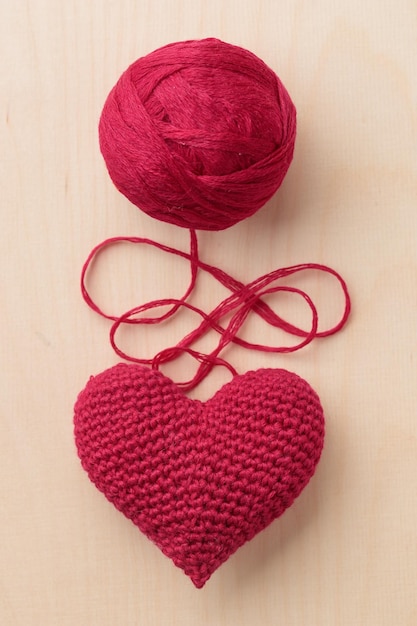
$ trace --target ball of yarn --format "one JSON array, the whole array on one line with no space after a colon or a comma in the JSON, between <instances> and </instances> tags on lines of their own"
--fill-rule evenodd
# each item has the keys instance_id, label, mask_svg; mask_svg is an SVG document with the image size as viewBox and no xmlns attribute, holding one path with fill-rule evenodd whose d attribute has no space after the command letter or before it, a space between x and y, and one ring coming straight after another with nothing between
<instances>
[{"instance_id":1,"label":"ball of yarn","mask_svg":"<svg viewBox=\"0 0 417 626\"><path fill-rule=\"evenodd\" d=\"M117 188L133 203L150 216L179 226L196 229L219 230L229 227L254 213L264 205L278 189L292 160L296 129L296 112L290 97L276 74L260 59L245 49L211 38L170 44L158 49L133 63L122 75L106 100L99 124L100 147L110 175Z\"/></svg>"}]
</instances>

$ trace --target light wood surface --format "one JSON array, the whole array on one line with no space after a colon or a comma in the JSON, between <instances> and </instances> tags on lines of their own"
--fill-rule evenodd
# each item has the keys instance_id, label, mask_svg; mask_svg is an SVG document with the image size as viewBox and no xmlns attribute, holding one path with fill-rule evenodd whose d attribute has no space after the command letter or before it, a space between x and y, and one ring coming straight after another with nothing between
<instances>
[{"instance_id":1,"label":"light wood surface","mask_svg":"<svg viewBox=\"0 0 417 626\"><path fill-rule=\"evenodd\" d=\"M417 622L417 413L416 405L417 307L417 9L414 0L229 1L225 0L68 0L0 0L1 167L0 174L1 221L1 361L0 474L1 478L0 619L1 626L191 626L270 625L301 626L414 626ZM294 162L281 190L256 216L223 233L202 233L201 256L245 281L280 266L309 261L328 264L342 272L351 290L353 313L346 330L293 355L267 356L234 348L226 354L240 372L265 365L290 369L307 378L320 395L327 417L326 447L316 476L292 508L221 567L201 592L95 490L79 465L72 437L72 407L77 394L90 376L118 362L108 343L108 324L86 308L79 293L79 271L90 249L105 237L125 234L145 236L186 249L187 233L144 216L112 187L98 148L96 125L106 95L125 67L138 57L170 41L215 36L253 50L281 76L298 108L298 137ZM154 252L121 246L97 264L95 295L115 312L155 297L181 294L187 280L186 266ZM122 338L136 355L151 355L190 329L195 321L184 314L166 329L149 329ZM323 323L335 321L341 308L334 284L316 277L309 282L319 299ZM224 292L202 276L196 301L209 310ZM251 319L244 336L273 343L283 338ZM206 398L227 379L227 372L216 371L193 395ZM299 311L292 301L285 310L295 320ZM182 373L189 364L177 363L175 372Z\"/></svg>"}]
</instances>

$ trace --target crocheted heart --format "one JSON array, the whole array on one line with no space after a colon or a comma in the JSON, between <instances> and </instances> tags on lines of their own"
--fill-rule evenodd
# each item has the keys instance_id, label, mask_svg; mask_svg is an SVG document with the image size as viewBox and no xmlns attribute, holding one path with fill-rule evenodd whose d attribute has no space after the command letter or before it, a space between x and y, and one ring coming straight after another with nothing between
<instances>
[{"instance_id":1,"label":"crocheted heart","mask_svg":"<svg viewBox=\"0 0 417 626\"><path fill-rule=\"evenodd\" d=\"M243 544L281 515L299 494L313 474L322 450L324 433L323 413L318 396L302 378L283 369L263 369L237 376L206 402L190 399L169 379L159 372L137 365L120 364L92 378L76 400L74 421L76 445L83 467L99 490L192 579L196 587L201 588L216 569Z\"/></svg>"}]
</instances>

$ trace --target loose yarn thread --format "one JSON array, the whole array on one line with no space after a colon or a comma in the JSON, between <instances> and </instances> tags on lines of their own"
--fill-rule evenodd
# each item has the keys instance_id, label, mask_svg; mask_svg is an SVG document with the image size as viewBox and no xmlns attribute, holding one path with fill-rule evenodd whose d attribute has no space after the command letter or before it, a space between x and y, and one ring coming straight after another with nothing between
<instances>
[{"instance_id":1,"label":"loose yarn thread","mask_svg":"<svg viewBox=\"0 0 417 626\"><path fill-rule=\"evenodd\" d=\"M191 229L219 230L224 229L253 214L271 198L281 184L293 157L296 128L296 110L286 89L274 72L259 58L245 49L211 38L174 43L163 47L137 60L123 73L106 100L99 124L100 147L111 178L118 189L134 204L146 213L160 220Z\"/></svg>"},{"instance_id":2,"label":"loose yarn thread","mask_svg":"<svg viewBox=\"0 0 417 626\"><path fill-rule=\"evenodd\" d=\"M92 310L113 322L110 331L110 342L117 355L125 360L159 369L161 364L174 360L183 353L187 353L196 359L200 364L193 378L186 382L177 382L178 386L185 391L189 391L198 385L216 365L223 365L234 375L238 373L229 362L219 356L226 346L232 342L248 349L265 352L284 353L294 352L304 347L316 338L329 336L339 331L346 323L350 313L351 305L348 289L344 279L333 269L322 264L308 263L277 269L262 276L247 284L243 284L219 268L206 263L199 258L196 231L190 230L190 253L185 252L146 238L134 237L118 237L110 238L97 245L90 253L83 267L81 275L81 289L84 300ZM187 259L190 263L190 282L183 296L179 298L168 298L153 300L134 307L119 316L105 313L93 299L86 285L87 273L94 259L106 248L117 243L126 243L150 245L167 253ZM182 307L191 310L202 318L201 323L178 343L159 352L151 359L135 357L125 352L117 345L116 334L122 324L139 324L148 325L162 323L174 315ZM324 272L335 277L341 287L345 302L342 316L336 325L326 330L318 330L319 318L316 306L306 292L296 287L274 283L295 274L307 270ZM300 342L292 346L268 346L245 341L237 335L239 331L251 311L255 312L269 324L290 334L302 338ZM262 300L263 296L280 292L292 293L304 299L311 311L311 328L307 331L297 327L280 317ZM223 300L208 314L188 301L195 287L198 270L205 271L231 291L231 295ZM215 330L220 336L216 347L207 355L190 347L211 329ZM153 317L140 317L143 313L165 306L170 307L163 314ZM225 328L220 324L222 318L233 313Z\"/></svg>"}]
</instances>

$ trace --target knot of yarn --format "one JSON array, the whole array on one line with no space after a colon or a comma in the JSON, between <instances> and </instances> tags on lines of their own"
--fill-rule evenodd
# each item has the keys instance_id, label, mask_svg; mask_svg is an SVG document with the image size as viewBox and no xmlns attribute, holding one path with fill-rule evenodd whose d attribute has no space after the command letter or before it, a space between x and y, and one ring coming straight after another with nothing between
<instances>
[{"instance_id":1,"label":"knot of yarn","mask_svg":"<svg viewBox=\"0 0 417 626\"><path fill-rule=\"evenodd\" d=\"M130 201L152 217L186 228L212 230L224 229L253 214L269 200L281 184L292 160L296 130L296 111L289 95L276 74L254 54L244 49L212 38L169 44L134 62L122 75L106 100L99 124L100 147L110 175L115 185Z\"/></svg>"}]
</instances>

